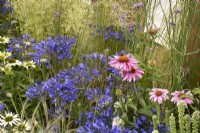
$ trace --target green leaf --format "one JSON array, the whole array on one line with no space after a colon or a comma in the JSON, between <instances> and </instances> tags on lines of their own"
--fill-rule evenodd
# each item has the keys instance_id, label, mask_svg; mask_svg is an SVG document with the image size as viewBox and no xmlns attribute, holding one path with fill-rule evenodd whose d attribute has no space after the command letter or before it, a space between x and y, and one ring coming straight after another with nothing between
<instances>
[{"instance_id":1,"label":"green leaf","mask_svg":"<svg viewBox=\"0 0 200 133\"><path fill-rule=\"evenodd\" d=\"M140 110L139 108L139 113L147 116L152 117L152 112L148 109L150 108L141 108Z\"/></svg>"},{"instance_id":2,"label":"green leaf","mask_svg":"<svg viewBox=\"0 0 200 133\"><path fill-rule=\"evenodd\" d=\"M147 107L146 103L144 99L140 98L140 100L139 101L143 108L146 108Z\"/></svg>"},{"instance_id":3,"label":"green leaf","mask_svg":"<svg viewBox=\"0 0 200 133\"><path fill-rule=\"evenodd\" d=\"M122 95L122 91L120 89L116 89L116 95L119 95L117 96Z\"/></svg>"},{"instance_id":4,"label":"green leaf","mask_svg":"<svg viewBox=\"0 0 200 133\"><path fill-rule=\"evenodd\" d=\"M128 117L126 113L124 112L122 115L122 119L126 124L128 121Z\"/></svg>"},{"instance_id":5,"label":"green leaf","mask_svg":"<svg viewBox=\"0 0 200 133\"><path fill-rule=\"evenodd\" d=\"M128 104L127 107L134 111L137 111L137 107L132 103L133 104Z\"/></svg>"}]
</instances>

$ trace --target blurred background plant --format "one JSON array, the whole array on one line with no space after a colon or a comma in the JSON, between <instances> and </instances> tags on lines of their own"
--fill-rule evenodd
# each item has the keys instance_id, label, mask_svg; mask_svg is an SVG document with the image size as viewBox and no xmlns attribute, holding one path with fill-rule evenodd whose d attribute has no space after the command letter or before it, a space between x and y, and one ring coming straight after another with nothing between
<instances>
[{"instance_id":1,"label":"blurred background plant","mask_svg":"<svg viewBox=\"0 0 200 133\"><path fill-rule=\"evenodd\" d=\"M137 1L109 1L103 0L99 1L95 0L88 1L44 0L36 1L38 0L11 0L13 7L7 1L1 0L1 10L1 36L7 36L11 38L2 46L0 55L1 63L1 104L5 106L7 111L16 112L21 118L27 120L31 117L32 132L36 131L51 132L62 132L66 131L73 132L113 132L152 132L153 129L163 133L169 131L169 123L174 130L174 125L178 124L174 119L185 113L176 111L176 104L172 104L169 100L162 104L152 103L156 101L149 101L149 93L154 88L165 88L171 93L175 91L182 91L178 97L179 101L188 98L192 100L193 104L188 105L185 111L189 116L195 111L199 111L199 90L193 88L199 88L199 74L200 70L199 49L199 17L199 10L200 4L196 1L182 1L178 0L165 3L163 1L149 0ZM123 81L119 71L108 66L108 62L113 55L118 56L122 55L130 54L138 60L140 68L144 69L144 76L134 82ZM156 15L158 7L162 16ZM158 26L157 19L162 20L162 23ZM186 117L186 126L191 126ZM191 96L184 92L184 91L191 92ZM156 96L163 95L159 91ZM183 131L180 125L178 130ZM170 100L173 96L169 95Z\"/></svg>"}]
</instances>

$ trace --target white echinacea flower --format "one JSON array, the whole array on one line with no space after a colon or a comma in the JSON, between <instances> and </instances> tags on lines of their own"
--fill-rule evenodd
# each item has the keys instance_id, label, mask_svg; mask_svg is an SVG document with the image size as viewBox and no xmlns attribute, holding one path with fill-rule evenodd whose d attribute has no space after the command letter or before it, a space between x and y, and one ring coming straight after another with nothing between
<instances>
[{"instance_id":1,"label":"white echinacea flower","mask_svg":"<svg viewBox=\"0 0 200 133\"><path fill-rule=\"evenodd\" d=\"M30 122L25 120L26 121L20 122L19 122L13 130L14 133L25 133L30 131L31 130L31 126Z\"/></svg>"},{"instance_id":2,"label":"white echinacea flower","mask_svg":"<svg viewBox=\"0 0 200 133\"><path fill-rule=\"evenodd\" d=\"M0 50L0 60L4 60L11 56L13 54L10 52L4 52L6 51L2 52Z\"/></svg>"},{"instance_id":3,"label":"white echinacea flower","mask_svg":"<svg viewBox=\"0 0 200 133\"><path fill-rule=\"evenodd\" d=\"M11 58L8 60L8 64L5 65L8 66L21 66L22 64L22 62L18 60L13 59L15 58Z\"/></svg>"},{"instance_id":4,"label":"white echinacea flower","mask_svg":"<svg viewBox=\"0 0 200 133\"><path fill-rule=\"evenodd\" d=\"M124 123L122 119L118 116L116 117L114 117L112 123L112 127L118 126L119 127L123 125Z\"/></svg>"},{"instance_id":5,"label":"white echinacea flower","mask_svg":"<svg viewBox=\"0 0 200 133\"><path fill-rule=\"evenodd\" d=\"M26 61L28 62L23 62L22 65L24 67L28 70L29 67L35 68L36 67L35 64L37 62L31 61Z\"/></svg>"},{"instance_id":6,"label":"white echinacea flower","mask_svg":"<svg viewBox=\"0 0 200 133\"><path fill-rule=\"evenodd\" d=\"M0 35L0 44L5 44L10 42L9 38L5 37L1 37Z\"/></svg>"},{"instance_id":7,"label":"white echinacea flower","mask_svg":"<svg viewBox=\"0 0 200 133\"><path fill-rule=\"evenodd\" d=\"M6 127L7 125L14 126L12 125L17 125L17 123L21 120L19 119L17 114L13 114L12 112L9 113L5 112L5 116L0 115L0 125Z\"/></svg>"}]
</instances>

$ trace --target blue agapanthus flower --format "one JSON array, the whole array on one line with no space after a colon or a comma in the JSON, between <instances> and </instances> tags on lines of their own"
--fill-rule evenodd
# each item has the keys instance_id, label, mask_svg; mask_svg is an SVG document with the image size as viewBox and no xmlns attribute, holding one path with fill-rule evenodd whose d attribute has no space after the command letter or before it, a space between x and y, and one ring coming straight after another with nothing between
<instances>
[{"instance_id":1,"label":"blue agapanthus flower","mask_svg":"<svg viewBox=\"0 0 200 133\"><path fill-rule=\"evenodd\" d=\"M45 92L41 89L42 85L41 83L36 83L33 85L29 86L28 90L26 91L26 95L28 100L38 99L42 98L45 94Z\"/></svg>"},{"instance_id":2,"label":"blue agapanthus flower","mask_svg":"<svg viewBox=\"0 0 200 133\"><path fill-rule=\"evenodd\" d=\"M5 15L7 12L10 13L13 11L13 6L10 4L12 3L5 0L0 0L1 14Z\"/></svg>"},{"instance_id":3,"label":"blue agapanthus flower","mask_svg":"<svg viewBox=\"0 0 200 133\"><path fill-rule=\"evenodd\" d=\"M45 96L51 100L52 102L53 103L58 102L60 103L61 101L62 105L64 105L72 102L77 98L77 94L79 90L79 89L74 87L74 83L68 76L64 75L63 75L59 73L57 76L46 81L41 83L40 85L37 83L35 83L32 87L31 85L26 93L28 100L37 99L39 99Z\"/></svg>"},{"instance_id":4,"label":"blue agapanthus flower","mask_svg":"<svg viewBox=\"0 0 200 133\"><path fill-rule=\"evenodd\" d=\"M35 42L35 40L33 39L31 39L30 35L26 34L24 35L16 38L12 38L10 43L9 44L7 49L5 49L9 52L12 52L12 57L17 58L19 57L21 61L22 60L26 57L28 58L29 56L27 53L28 50L33 48L32 47L32 46Z\"/></svg>"},{"instance_id":5,"label":"blue agapanthus flower","mask_svg":"<svg viewBox=\"0 0 200 133\"><path fill-rule=\"evenodd\" d=\"M88 82L89 83L94 80L95 76L100 76L100 74L98 70L90 68L90 67L83 63L79 63L77 67L73 67L70 69L68 69L64 71L59 71L61 72L57 75L69 76L68 77L77 87L81 89L82 88L84 88L88 86Z\"/></svg>"},{"instance_id":6,"label":"blue agapanthus flower","mask_svg":"<svg viewBox=\"0 0 200 133\"><path fill-rule=\"evenodd\" d=\"M54 38L50 36L51 37L48 37L46 41L40 41L40 43L36 44L33 45L33 52L30 53L30 55L32 58L32 60L36 62L40 65L41 65L44 59L49 63L53 61L58 60L59 63L61 60L68 59L72 58L71 52L70 51L73 46L75 46L76 41L74 37L68 38L65 36L58 36Z\"/></svg>"},{"instance_id":7,"label":"blue agapanthus flower","mask_svg":"<svg viewBox=\"0 0 200 133\"><path fill-rule=\"evenodd\" d=\"M1 103L0 104L0 111L1 111L5 110L5 106Z\"/></svg>"}]
</instances>

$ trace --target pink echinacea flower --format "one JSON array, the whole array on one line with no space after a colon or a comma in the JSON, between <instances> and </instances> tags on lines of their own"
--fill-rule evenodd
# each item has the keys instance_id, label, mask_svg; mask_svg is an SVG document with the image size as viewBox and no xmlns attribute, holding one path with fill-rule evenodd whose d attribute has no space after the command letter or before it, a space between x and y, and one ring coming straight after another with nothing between
<instances>
[{"instance_id":1,"label":"pink echinacea flower","mask_svg":"<svg viewBox=\"0 0 200 133\"><path fill-rule=\"evenodd\" d=\"M173 96L171 100L173 102L177 104L178 107L179 102L182 101L187 105L188 104L192 104L193 102L193 100L189 97L193 97L193 96L190 91L186 92L186 93L183 91L176 91L171 94Z\"/></svg>"},{"instance_id":2,"label":"pink echinacea flower","mask_svg":"<svg viewBox=\"0 0 200 133\"><path fill-rule=\"evenodd\" d=\"M135 81L137 79L143 78L142 77L143 73L144 75L144 70L136 66L132 67L131 68L129 71L124 71L122 72L123 82L125 80L130 81L128 82Z\"/></svg>"},{"instance_id":3,"label":"pink echinacea flower","mask_svg":"<svg viewBox=\"0 0 200 133\"><path fill-rule=\"evenodd\" d=\"M135 66L139 66L138 65L139 62L132 56L128 54L128 55L113 56L115 57L113 59L112 57L109 63L110 66L115 68L119 70L126 71L130 71L131 68Z\"/></svg>"},{"instance_id":4,"label":"pink echinacea flower","mask_svg":"<svg viewBox=\"0 0 200 133\"><path fill-rule=\"evenodd\" d=\"M159 102L157 103L161 104L168 99L170 98L167 96L167 95L169 91L165 89L155 88L151 89L154 90L148 94L150 94L150 99L154 102Z\"/></svg>"}]
</instances>

